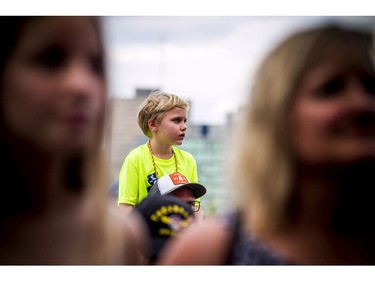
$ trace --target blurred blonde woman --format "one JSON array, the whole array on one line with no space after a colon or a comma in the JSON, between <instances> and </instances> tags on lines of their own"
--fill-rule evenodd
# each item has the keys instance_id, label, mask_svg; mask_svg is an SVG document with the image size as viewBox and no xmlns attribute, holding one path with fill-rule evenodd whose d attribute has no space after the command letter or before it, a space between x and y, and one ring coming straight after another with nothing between
<instances>
[{"instance_id":1,"label":"blurred blonde woman","mask_svg":"<svg viewBox=\"0 0 375 281\"><path fill-rule=\"evenodd\" d=\"M103 143L106 97L106 82L104 64L104 53L99 19L88 17L0 17L2 29L0 35L2 42L0 49L0 167L2 191L0 209L0 264L137 264L142 262L142 252L137 246L138 228L130 226L107 207L106 190L107 182Z\"/></svg>"},{"instance_id":2,"label":"blurred blonde woman","mask_svg":"<svg viewBox=\"0 0 375 281\"><path fill-rule=\"evenodd\" d=\"M375 264L375 228L372 222L375 206L372 201L375 195L375 93L374 48L372 34L364 30L334 25L326 25L298 32L280 43L263 61L257 73L249 100L240 124L239 135L236 136L232 187L236 198L236 211L222 218L215 218L203 224L191 227L164 252L161 264L322 264Z\"/></svg>"}]
</instances>

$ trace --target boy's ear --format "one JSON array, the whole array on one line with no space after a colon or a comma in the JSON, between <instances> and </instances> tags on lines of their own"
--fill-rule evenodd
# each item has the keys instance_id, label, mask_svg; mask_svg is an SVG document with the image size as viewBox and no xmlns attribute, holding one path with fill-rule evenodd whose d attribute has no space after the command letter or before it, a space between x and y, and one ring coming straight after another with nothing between
<instances>
[{"instance_id":1,"label":"boy's ear","mask_svg":"<svg viewBox=\"0 0 375 281\"><path fill-rule=\"evenodd\" d=\"M155 121L156 120L149 120L148 122L148 126L151 131L156 131L157 129L157 125Z\"/></svg>"}]
</instances>

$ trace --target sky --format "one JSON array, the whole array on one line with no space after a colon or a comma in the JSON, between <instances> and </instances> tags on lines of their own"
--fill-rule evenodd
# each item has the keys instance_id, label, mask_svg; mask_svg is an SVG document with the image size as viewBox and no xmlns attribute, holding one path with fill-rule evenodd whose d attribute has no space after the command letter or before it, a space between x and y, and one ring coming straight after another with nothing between
<instances>
[{"instance_id":1,"label":"sky","mask_svg":"<svg viewBox=\"0 0 375 281\"><path fill-rule=\"evenodd\" d=\"M158 89L175 94L189 101L191 105L189 121L195 124L222 125L226 122L227 114L236 112L241 104L246 102L253 75L261 60L274 45L290 33L303 28L318 24L325 21L338 21L353 25L361 25L368 22L375 28L375 22L373 17L334 17L312 16L303 17L299 16L232 16L108 16L103 18L109 75L109 89L110 97L129 98L134 98L136 88Z\"/></svg>"},{"instance_id":2,"label":"sky","mask_svg":"<svg viewBox=\"0 0 375 281\"><path fill-rule=\"evenodd\" d=\"M253 74L263 56L278 42L289 33L324 20L333 18L356 24L365 21L370 22L375 29L374 17L361 17L365 15L374 15L375 7L372 0L340 1L314 0L316 1L274 0L248 1L244 0L136 0L104 0L79 1L75 0L56 1L34 0L11 0L1 10L1 15L96 15L103 16L108 61L110 97L134 98L136 88L159 89L176 94L192 103L188 121L198 124L225 124L227 114L237 111L238 107L246 101ZM336 15L329 17L323 15Z\"/></svg>"}]
</instances>

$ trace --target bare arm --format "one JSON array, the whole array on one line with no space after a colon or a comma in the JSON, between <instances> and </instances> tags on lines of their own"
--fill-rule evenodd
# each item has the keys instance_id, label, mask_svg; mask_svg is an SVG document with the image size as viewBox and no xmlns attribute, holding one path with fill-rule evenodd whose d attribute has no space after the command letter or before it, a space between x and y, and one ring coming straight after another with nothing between
<instances>
[{"instance_id":1,"label":"bare arm","mask_svg":"<svg viewBox=\"0 0 375 281\"><path fill-rule=\"evenodd\" d=\"M149 254L148 250L151 242L148 227L144 222L142 217L136 212L131 212L128 217L124 220L127 224L130 232L128 235L134 239L127 238L128 243L128 247L131 258L128 259L127 264L140 265L149 265Z\"/></svg>"},{"instance_id":2,"label":"bare arm","mask_svg":"<svg viewBox=\"0 0 375 281\"><path fill-rule=\"evenodd\" d=\"M134 208L134 206L129 204L125 204L121 203L120 205L119 203L119 207L120 213L124 215L125 216L129 214Z\"/></svg>"},{"instance_id":3,"label":"bare arm","mask_svg":"<svg viewBox=\"0 0 375 281\"><path fill-rule=\"evenodd\" d=\"M221 265L225 263L228 250L229 235L223 223L217 219L208 219L201 223L191 225L184 230L181 235L170 241L165 247L161 253L158 264L163 265Z\"/></svg>"}]
</instances>

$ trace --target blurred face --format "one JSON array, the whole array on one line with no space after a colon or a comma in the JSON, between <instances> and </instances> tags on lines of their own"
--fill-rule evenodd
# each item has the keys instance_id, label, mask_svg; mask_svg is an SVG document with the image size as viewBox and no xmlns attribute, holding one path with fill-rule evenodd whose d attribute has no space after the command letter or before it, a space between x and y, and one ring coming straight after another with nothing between
<instances>
[{"instance_id":1,"label":"blurred face","mask_svg":"<svg viewBox=\"0 0 375 281\"><path fill-rule=\"evenodd\" d=\"M193 205L197 205L195 204L198 203L193 194L189 189L180 187L172 192L171 191L171 195L176 197L183 201L192 207L194 212L194 216L200 218L200 215L197 216L197 212L195 211L194 210Z\"/></svg>"},{"instance_id":2,"label":"blurred face","mask_svg":"<svg viewBox=\"0 0 375 281\"><path fill-rule=\"evenodd\" d=\"M185 188L179 188L175 190L170 194L180 199L185 202L188 202L195 201L195 197L194 197L192 192L189 189Z\"/></svg>"},{"instance_id":3,"label":"blurred face","mask_svg":"<svg viewBox=\"0 0 375 281\"><path fill-rule=\"evenodd\" d=\"M98 123L104 107L105 93L104 81L102 73L101 54L98 35L88 18L72 17L46 17L32 20L27 25L20 37L19 42L4 70L2 94L2 102L4 109L6 122L13 134L22 139L45 151L68 153L78 151L92 143L97 137Z\"/></svg>"},{"instance_id":4,"label":"blurred face","mask_svg":"<svg viewBox=\"0 0 375 281\"><path fill-rule=\"evenodd\" d=\"M156 127L154 137L158 138L160 141L169 145L181 145L185 137L186 132L187 128L186 124L187 120L187 114L186 109L176 107L176 108L166 112L160 123L155 125Z\"/></svg>"},{"instance_id":5,"label":"blurred face","mask_svg":"<svg viewBox=\"0 0 375 281\"><path fill-rule=\"evenodd\" d=\"M291 136L299 161L308 165L340 165L354 162L364 159L375 158L375 78L373 73L367 72L358 68L346 66L337 62L320 64L303 78L297 91L296 96L291 112Z\"/></svg>"}]
</instances>

